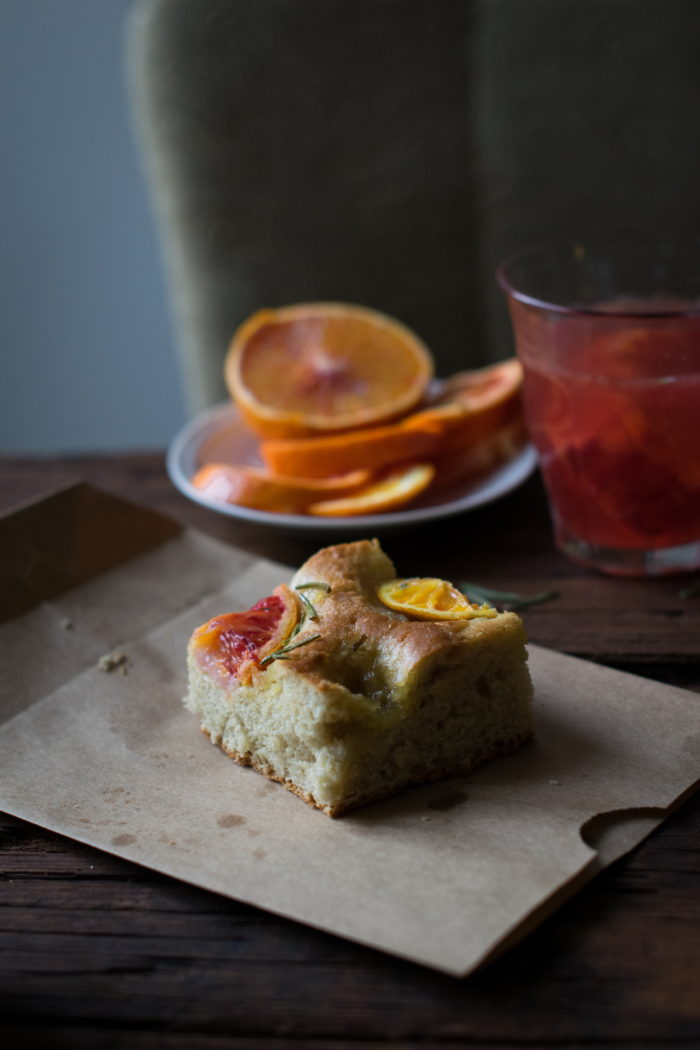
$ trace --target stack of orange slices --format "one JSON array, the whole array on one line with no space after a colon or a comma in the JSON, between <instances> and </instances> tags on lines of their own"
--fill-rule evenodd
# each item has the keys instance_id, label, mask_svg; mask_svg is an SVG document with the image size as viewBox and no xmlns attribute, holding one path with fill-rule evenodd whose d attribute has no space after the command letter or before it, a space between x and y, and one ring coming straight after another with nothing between
<instances>
[{"instance_id":1,"label":"stack of orange slices","mask_svg":"<svg viewBox=\"0 0 700 1050\"><path fill-rule=\"evenodd\" d=\"M398 321L370 309L338 303L314 303L256 312L235 334L225 362L225 379L245 423L259 438L264 468L218 463L206 464L192 479L195 486L215 498L262 510L332 517L382 513L405 506L430 487L440 487L490 471L518 451L525 439L520 400L522 369L515 359L479 370L461 373L444 382L439 396L428 396L434 369L431 354L418 336Z\"/></svg>"}]
</instances>

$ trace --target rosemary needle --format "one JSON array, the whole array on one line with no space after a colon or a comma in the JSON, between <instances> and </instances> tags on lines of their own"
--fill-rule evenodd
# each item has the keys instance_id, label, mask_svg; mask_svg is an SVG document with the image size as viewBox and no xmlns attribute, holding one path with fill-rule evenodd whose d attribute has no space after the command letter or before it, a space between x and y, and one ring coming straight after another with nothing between
<instances>
[{"instance_id":1,"label":"rosemary needle","mask_svg":"<svg viewBox=\"0 0 700 1050\"><path fill-rule=\"evenodd\" d=\"M330 594L332 589L330 585L324 582L309 582L294 586L296 591L301 591L307 589L321 589Z\"/></svg>"},{"instance_id":2,"label":"rosemary needle","mask_svg":"<svg viewBox=\"0 0 700 1050\"><path fill-rule=\"evenodd\" d=\"M524 609L534 605L543 604L559 597L559 591L545 591L530 595L524 595L518 592L505 592L479 585L463 582L461 588L471 599L480 602L497 601L505 604L513 611Z\"/></svg>"},{"instance_id":3,"label":"rosemary needle","mask_svg":"<svg viewBox=\"0 0 700 1050\"><path fill-rule=\"evenodd\" d=\"M296 648L306 645L316 640L321 637L320 633L316 633L289 645L284 646L263 658L260 663L261 667L273 660L284 656Z\"/></svg>"},{"instance_id":4,"label":"rosemary needle","mask_svg":"<svg viewBox=\"0 0 700 1050\"><path fill-rule=\"evenodd\" d=\"M303 593L299 593L299 597L304 607L305 612L312 621L317 621L318 617L317 613L313 605L307 597Z\"/></svg>"},{"instance_id":5,"label":"rosemary needle","mask_svg":"<svg viewBox=\"0 0 700 1050\"><path fill-rule=\"evenodd\" d=\"M305 645L321 637L321 633L316 633L303 639L288 645L283 646L275 652L284 653Z\"/></svg>"}]
</instances>

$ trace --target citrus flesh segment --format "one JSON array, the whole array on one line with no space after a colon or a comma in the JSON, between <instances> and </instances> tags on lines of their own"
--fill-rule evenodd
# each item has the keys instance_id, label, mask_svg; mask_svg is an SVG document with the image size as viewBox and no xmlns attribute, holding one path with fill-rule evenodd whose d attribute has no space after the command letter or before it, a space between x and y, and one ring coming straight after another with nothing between
<instances>
[{"instance_id":1,"label":"citrus flesh segment","mask_svg":"<svg viewBox=\"0 0 700 1050\"><path fill-rule=\"evenodd\" d=\"M432 356L418 336L395 319L365 308L339 303L314 303L257 312L236 331L225 362L225 380L249 428L261 436L278 438L314 435L373 425L411 411L423 397L433 373Z\"/></svg>"},{"instance_id":2,"label":"citrus flesh segment","mask_svg":"<svg viewBox=\"0 0 700 1050\"><path fill-rule=\"evenodd\" d=\"M191 479L193 486L214 499L245 507L280 513L302 513L310 503L323 499L329 499L354 493L370 482L371 472L362 468L341 477L318 479L287 477L272 474L260 468L222 464L208 464L200 469Z\"/></svg>"},{"instance_id":3,"label":"citrus flesh segment","mask_svg":"<svg viewBox=\"0 0 700 1050\"><path fill-rule=\"evenodd\" d=\"M435 578L411 578L407 579L395 579L381 585L376 593L383 604L412 618L423 620L463 620L479 618L493 618L498 615L497 610L485 604L481 605L469 602L468 598L447 581Z\"/></svg>"},{"instance_id":4,"label":"citrus flesh segment","mask_svg":"<svg viewBox=\"0 0 700 1050\"><path fill-rule=\"evenodd\" d=\"M290 636L299 618L299 607L293 592L285 585L280 585L269 597L262 599L245 612L230 613L216 617L198 628L192 636L191 649L194 659L203 670L216 677L224 684L228 684L234 678L241 682L248 682L263 658L280 647Z\"/></svg>"},{"instance_id":5,"label":"citrus flesh segment","mask_svg":"<svg viewBox=\"0 0 700 1050\"><path fill-rule=\"evenodd\" d=\"M353 516L383 513L399 508L414 499L428 487L435 474L435 468L430 464L413 464L392 471L386 476L362 489L354 495L334 500L321 501L310 505L307 510L311 515L331 517Z\"/></svg>"},{"instance_id":6,"label":"citrus flesh segment","mask_svg":"<svg viewBox=\"0 0 700 1050\"><path fill-rule=\"evenodd\" d=\"M523 369L520 361L514 357L493 365L478 369L468 370L457 373L445 380L436 396L429 402L433 406L440 405L456 401L473 411L499 403L499 399L493 396L497 393L501 399L503 394L513 389L519 389L522 384Z\"/></svg>"},{"instance_id":7,"label":"citrus flesh segment","mask_svg":"<svg viewBox=\"0 0 700 1050\"><path fill-rule=\"evenodd\" d=\"M261 443L259 452L272 473L320 478L346 473L370 463L375 470L406 460L433 460L468 447L494 431L521 416L522 368L514 359L478 372L479 381L471 384L465 379L463 387L455 386L452 393L439 403L408 416L399 422L343 434L311 438L266 440Z\"/></svg>"}]
</instances>

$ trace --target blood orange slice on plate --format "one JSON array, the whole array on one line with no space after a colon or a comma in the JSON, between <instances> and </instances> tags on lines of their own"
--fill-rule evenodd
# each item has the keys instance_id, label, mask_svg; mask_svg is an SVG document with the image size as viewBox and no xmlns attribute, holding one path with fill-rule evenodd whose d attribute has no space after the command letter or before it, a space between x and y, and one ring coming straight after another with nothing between
<instances>
[{"instance_id":1,"label":"blood orange slice on plate","mask_svg":"<svg viewBox=\"0 0 700 1050\"><path fill-rule=\"evenodd\" d=\"M432 355L416 334L395 319L363 307L339 303L314 303L258 311L236 331L225 362L225 378L229 389L247 424L257 435L268 438L305 437L372 425L404 415L416 406L425 393L433 373Z\"/></svg>"},{"instance_id":2,"label":"blood orange slice on plate","mask_svg":"<svg viewBox=\"0 0 700 1050\"><path fill-rule=\"evenodd\" d=\"M260 453L269 470L274 473L318 478L339 475L370 465L375 469L403 461L432 461L473 444L521 415L520 392L523 372L518 361L513 360L471 373L463 373L445 382L445 391L435 403L396 422L342 434L327 434L312 438L269 439L260 444Z\"/></svg>"},{"instance_id":3,"label":"blood orange slice on plate","mask_svg":"<svg viewBox=\"0 0 700 1050\"><path fill-rule=\"evenodd\" d=\"M303 513L309 504L324 499L332 499L352 494L368 484L372 474L367 470L357 470L339 477L327 479L317 479L286 477L272 474L265 470L245 465L231 465L219 463L211 463L201 468L191 479L194 487L210 495L213 499L253 508L282 513Z\"/></svg>"},{"instance_id":4,"label":"blood orange slice on plate","mask_svg":"<svg viewBox=\"0 0 700 1050\"><path fill-rule=\"evenodd\" d=\"M435 473L435 468L430 464L411 464L395 469L353 495L318 502L310 505L307 509L311 515L330 517L357 516L390 512L405 505L414 499L430 485Z\"/></svg>"}]
</instances>

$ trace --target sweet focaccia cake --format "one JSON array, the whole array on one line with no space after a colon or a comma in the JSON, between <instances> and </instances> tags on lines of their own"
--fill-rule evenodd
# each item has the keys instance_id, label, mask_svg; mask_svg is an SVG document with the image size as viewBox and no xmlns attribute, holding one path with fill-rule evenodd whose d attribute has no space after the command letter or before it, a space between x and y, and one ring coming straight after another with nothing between
<instances>
[{"instance_id":1,"label":"sweet focaccia cake","mask_svg":"<svg viewBox=\"0 0 700 1050\"><path fill-rule=\"evenodd\" d=\"M398 791L403 787L469 771L485 760L514 751L533 733L532 688L527 667L525 628L517 615L466 604L466 618L444 619L438 607L428 621L386 606L377 593L408 585L396 580L393 565L374 539L322 549L301 567L289 588L282 586L247 613L214 619L194 633L188 652L190 683L186 706L201 717L202 729L236 761L253 767L332 816ZM255 637L240 619L255 614L259 630ZM279 630L269 637L259 625L272 617Z\"/></svg>"}]
</instances>

